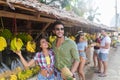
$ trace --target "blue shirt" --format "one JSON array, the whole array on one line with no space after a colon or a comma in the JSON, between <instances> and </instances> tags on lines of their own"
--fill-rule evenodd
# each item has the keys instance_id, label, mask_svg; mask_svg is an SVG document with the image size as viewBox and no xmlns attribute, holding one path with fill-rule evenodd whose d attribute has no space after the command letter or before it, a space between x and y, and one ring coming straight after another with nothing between
<instances>
[{"instance_id":1,"label":"blue shirt","mask_svg":"<svg viewBox=\"0 0 120 80\"><path fill-rule=\"evenodd\" d=\"M78 43L77 44L78 50L83 50L84 51L87 46L87 42L80 42Z\"/></svg>"}]
</instances>

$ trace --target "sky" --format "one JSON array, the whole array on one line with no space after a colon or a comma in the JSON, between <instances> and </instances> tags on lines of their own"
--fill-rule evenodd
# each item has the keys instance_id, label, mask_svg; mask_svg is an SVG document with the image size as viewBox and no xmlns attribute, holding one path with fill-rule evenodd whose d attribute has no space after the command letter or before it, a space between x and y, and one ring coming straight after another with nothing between
<instances>
[{"instance_id":1,"label":"sky","mask_svg":"<svg viewBox=\"0 0 120 80\"><path fill-rule=\"evenodd\" d=\"M112 20L114 15L115 15L115 0L94 0L95 5L93 6L98 6L99 8L98 12L102 13L101 14L98 18L99 18L101 22L100 23L100 24L104 24L110 26L111 26L111 21L114 21ZM117 0L118 9L117 7L117 10L119 14L120 12L120 0Z\"/></svg>"}]
</instances>

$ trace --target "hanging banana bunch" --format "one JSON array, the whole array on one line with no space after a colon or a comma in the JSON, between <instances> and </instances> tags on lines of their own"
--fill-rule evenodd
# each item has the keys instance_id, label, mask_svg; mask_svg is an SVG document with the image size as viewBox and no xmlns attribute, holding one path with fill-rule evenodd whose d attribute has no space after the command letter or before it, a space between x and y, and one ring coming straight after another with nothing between
<instances>
[{"instance_id":1,"label":"hanging banana bunch","mask_svg":"<svg viewBox=\"0 0 120 80\"><path fill-rule=\"evenodd\" d=\"M69 36L70 39L74 41L75 41L75 37L71 35L72 36Z\"/></svg>"},{"instance_id":2,"label":"hanging banana bunch","mask_svg":"<svg viewBox=\"0 0 120 80\"><path fill-rule=\"evenodd\" d=\"M50 35L49 38L49 42L52 43L56 38L56 36L54 36Z\"/></svg>"},{"instance_id":3,"label":"hanging banana bunch","mask_svg":"<svg viewBox=\"0 0 120 80\"><path fill-rule=\"evenodd\" d=\"M12 39L10 45L11 50L14 51L20 51L22 49L23 43L21 39L20 38L16 38L16 37Z\"/></svg>"},{"instance_id":4,"label":"hanging banana bunch","mask_svg":"<svg viewBox=\"0 0 120 80\"><path fill-rule=\"evenodd\" d=\"M36 49L36 43L33 41L28 41L26 46L26 50L29 52L34 53Z\"/></svg>"},{"instance_id":5,"label":"hanging banana bunch","mask_svg":"<svg viewBox=\"0 0 120 80\"><path fill-rule=\"evenodd\" d=\"M5 38L1 36L0 39L0 51L2 51L7 47L7 43Z\"/></svg>"}]
</instances>

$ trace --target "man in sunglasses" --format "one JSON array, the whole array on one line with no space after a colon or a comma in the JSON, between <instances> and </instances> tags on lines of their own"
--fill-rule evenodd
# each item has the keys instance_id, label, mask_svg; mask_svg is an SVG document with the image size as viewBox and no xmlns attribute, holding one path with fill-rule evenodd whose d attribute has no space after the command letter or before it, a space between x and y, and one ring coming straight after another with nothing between
<instances>
[{"instance_id":1,"label":"man in sunglasses","mask_svg":"<svg viewBox=\"0 0 120 80\"><path fill-rule=\"evenodd\" d=\"M57 72L57 78L56 80L63 80L62 78L64 77L62 76L63 77L60 76L64 73L60 70L62 70L62 68L67 67L70 71L72 74L73 76L74 74L77 69L79 65L79 56L77 48L76 43L70 39L64 36L64 24L60 21L55 21L53 24L53 32L57 37L58 38L54 41L52 47L53 45L53 49L55 53L55 68L56 68L55 72Z\"/></svg>"}]
</instances>

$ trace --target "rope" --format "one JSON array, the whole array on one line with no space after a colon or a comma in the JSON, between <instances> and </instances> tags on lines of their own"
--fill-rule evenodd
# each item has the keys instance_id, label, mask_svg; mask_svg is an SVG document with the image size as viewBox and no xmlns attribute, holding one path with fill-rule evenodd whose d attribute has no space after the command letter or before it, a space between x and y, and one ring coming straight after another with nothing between
<instances>
[{"instance_id":1,"label":"rope","mask_svg":"<svg viewBox=\"0 0 120 80\"><path fill-rule=\"evenodd\" d=\"M4 26L2 16L1 18L1 23L3 30L4 28Z\"/></svg>"}]
</instances>

